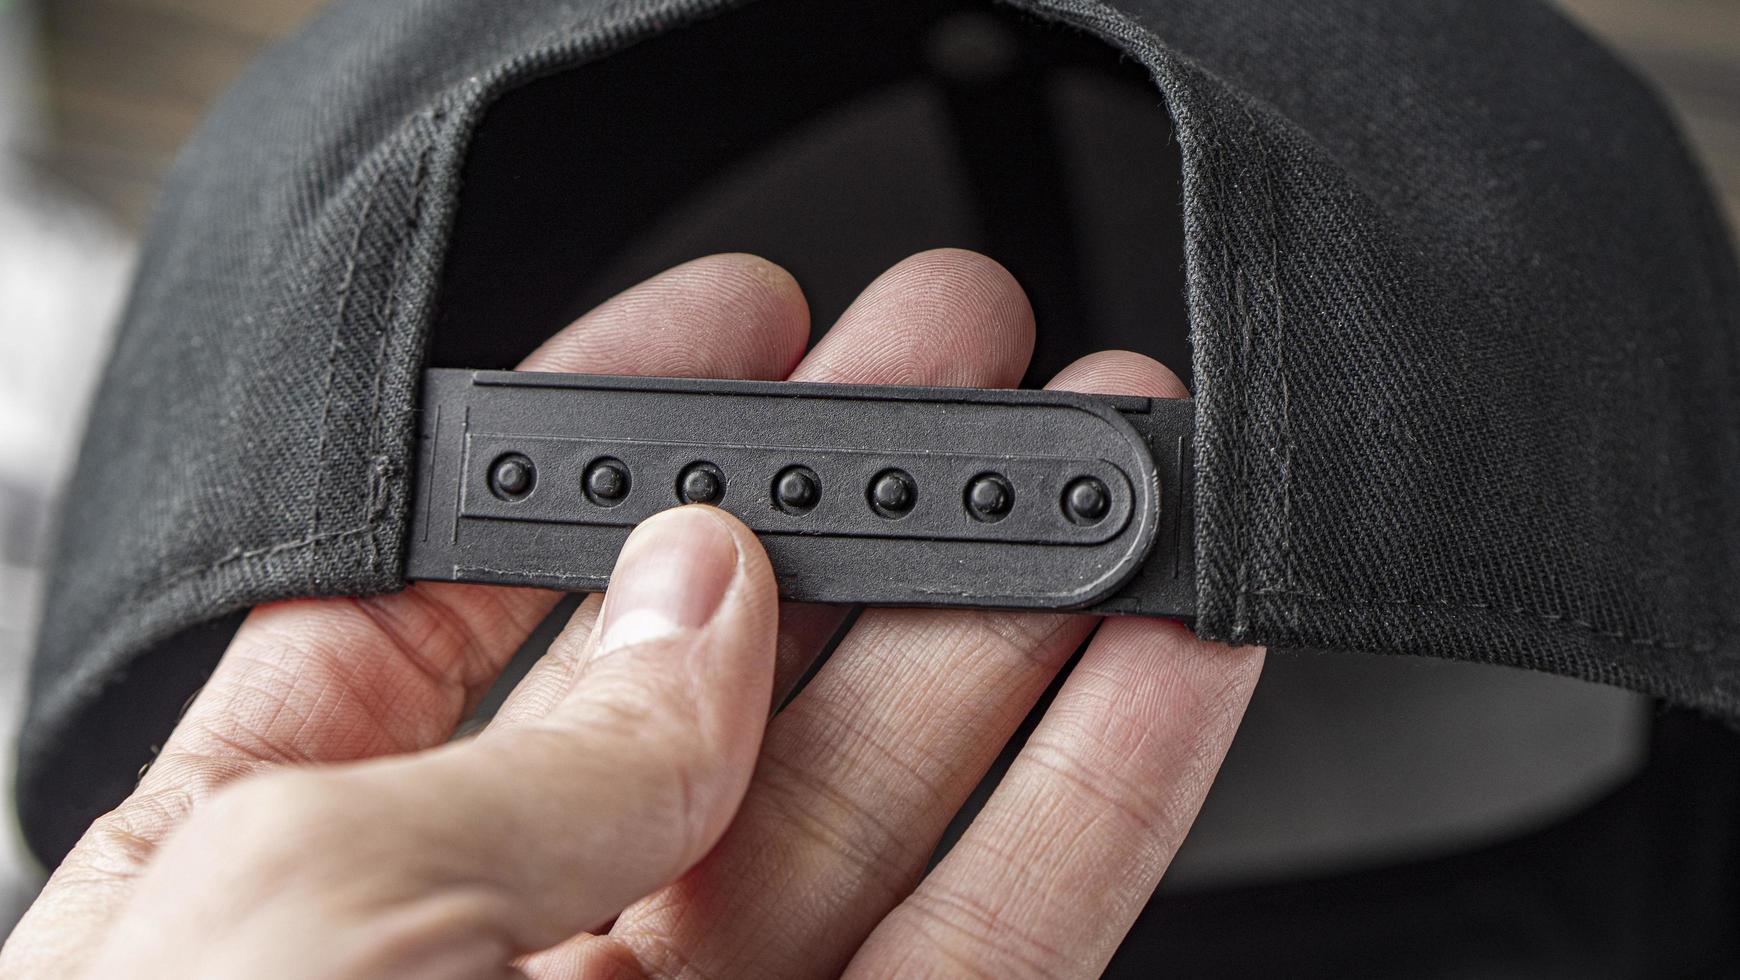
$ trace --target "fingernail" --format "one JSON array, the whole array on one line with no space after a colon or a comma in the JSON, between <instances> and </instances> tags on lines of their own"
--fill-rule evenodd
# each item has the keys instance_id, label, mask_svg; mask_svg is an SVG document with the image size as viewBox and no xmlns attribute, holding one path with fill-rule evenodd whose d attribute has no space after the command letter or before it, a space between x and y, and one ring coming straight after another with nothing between
<instances>
[{"instance_id":1,"label":"fingernail","mask_svg":"<svg viewBox=\"0 0 1740 980\"><path fill-rule=\"evenodd\" d=\"M738 553L735 540L723 523L703 506L685 506L660 513L642 523L629 537L620 555L604 603L599 654L658 640L707 625L717 610L736 573Z\"/></svg>"}]
</instances>

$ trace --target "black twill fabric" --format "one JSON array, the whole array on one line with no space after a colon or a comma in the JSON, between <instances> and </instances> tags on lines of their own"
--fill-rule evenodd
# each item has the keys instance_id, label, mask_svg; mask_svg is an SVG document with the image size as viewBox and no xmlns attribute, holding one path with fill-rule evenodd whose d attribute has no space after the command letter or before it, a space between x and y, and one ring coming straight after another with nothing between
<instances>
[{"instance_id":1,"label":"black twill fabric","mask_svg":"<svg viewBox=\"0 0 1740 980\"><path fill-rule=\"evenodd\" d=\"M1307 4L1294 7L1288 57L1240 55L1241 82L1265 96L1254 105L1190 70L1169 92L1185 133L1192 317L1200 388L1200 633L1284 647L1382 650L1517 664L1633 688L1735 718L1740 669L1733 631L1740 608L1740 379L1736 359L1740 297L1725 234L1673 131L1634 81L1529 4L1475 27L1469 5L1438 5L1368 34ZM1193 141L1238 158L1192 167Z\"/></svg>"},{"instance_id":2,"label":"black twill fabric","mask_svg":"<svg viewBox=\"0 0 1740 980\"><path fill-rule=\"evenodd\" d=\"M1520 0L1246 0L1025 0L1007 5L1105 41L1150 72L1176 128L1183 164L1183 222L1199 428L1196 508L1201 635L1278 646L1419 654L1526 666L1635 688L1734 722L1740 719L1740 425L1740 287L1725 231L1670 121L1636 79L1544 5ZM221 104L179 161L165 191L67 501L20 753L19 811L32 848L54 862L93 816L120 799L246 607L281 597L381 592L400 587L416 378L428 348L471 135L501 93L630 47L755 15L797 17L791 0L638 2L418 0L389 4L342 0L263 60ZM950 4L811 4L852 29L798 50L816 76L836 42L875 48L885 26ZM717 85L703 64L673 84ZM607 198L613 187L577 186L575 195ZM477 337L515 327L478 321Z\"/></svg>"}]
</instances>

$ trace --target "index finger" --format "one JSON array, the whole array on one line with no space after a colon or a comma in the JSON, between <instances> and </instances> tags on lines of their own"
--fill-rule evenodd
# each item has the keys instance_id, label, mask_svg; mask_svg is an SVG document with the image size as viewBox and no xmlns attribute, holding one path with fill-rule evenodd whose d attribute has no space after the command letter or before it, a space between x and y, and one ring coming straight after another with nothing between
<instances>
[{"instance_id":1,"label":"index finger","mask_svg":"<svg viewBox=\"0 0 1740 980\"><path fill-rule=\"evenodd\" d=\"M153 772L192 760L229 757L270 762L344 761L428 747L443 742L560 595L553 591L428 582L383 596L295 601L260 607L243 623L217 670L170 741ZM781 377L802 354L808 335L808 310L796 281L776 265L749 255L719 255L686 263L620 294L552 337L519 366L525 370L767 379Z\"/></svg>"},{"instance_id":2,"label":"index finger","mask_svg":"<svg viewBox=\"0 0 1740 980\"><path fill-rule=\"evenodd\" d=\"M428 748L444 741L559 596L551 591L426 582L386 596L291 601L258 607L244 622L212 677L133 796L94 824L58 870L14 934L33 936L31 943L10 943L2 963L22 975L65 975L91 934L126 896L128 880L194 804L230 780L270 763L343 761ZM809 334L807 305L797 284L782 268L750 255L719 255L688 262L623 292L555 335L521 365L522 369L777 379L801 358Z\"/></svg>"}]
</instances>

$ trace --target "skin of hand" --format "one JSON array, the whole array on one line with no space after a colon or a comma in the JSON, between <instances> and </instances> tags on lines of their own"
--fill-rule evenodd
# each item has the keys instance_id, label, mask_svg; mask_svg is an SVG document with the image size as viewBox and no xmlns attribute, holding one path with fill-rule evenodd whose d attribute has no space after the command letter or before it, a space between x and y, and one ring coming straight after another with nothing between
<instances>
[{"instance_id":1,"label":"skin of hand","mask_svg":"<svg viewBox=\"0 0 1740 980\"><path fill-rule=\"evenodd\" d=\"M974 611L868 609L797 698L768 717L845 615L836 608L778 603L769 563L754 536L725 512L691 505L648 519L625 544L608 597L590 597L481 735L449 738L558 595L536 590L424 582L387 596L289 601L255 608L134 795L89 828L0 952L0 976L708 978L912 975L1097 977L1140 911L1192 822L1233 736L1261 668L1262 650L1208 644L1169 620ZM991 259L945 249L913 256L878 277L807 355L808 310L798 285L779 267L747 255L719 255L687 263L624 292L554 336L521 366L538 370L894 384L1006 386L1019 380L1032 349L1033 316L1019 285ZM1085 643L1085 651L994 794L954 848L925 873L943 830L1057 673ZM1177 397L1187 392L1169 370L1139 355L1107 351L1065 368L1051 387Z\"/></svg>"}]
</instances>

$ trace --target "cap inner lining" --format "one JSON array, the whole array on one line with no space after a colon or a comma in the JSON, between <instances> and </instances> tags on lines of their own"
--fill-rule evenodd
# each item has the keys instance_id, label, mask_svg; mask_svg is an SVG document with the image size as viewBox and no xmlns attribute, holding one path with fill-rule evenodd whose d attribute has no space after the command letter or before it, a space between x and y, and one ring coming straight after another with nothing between
<instances>
[{"instance_id":1,"label":"cap inner lining","mask_svg":"<svg viewBox=\"0 0 1740 980\"><path fill-rule=\"evenodd\" d=\"M786 266L805 285L818 335L876 273L911 252L948 245L983 250L1012 270L1033 301L1041 330L1029 383L1038 383L1082 353L1111 347L1140 350L1184 373L1188 370L1179 156L1169 117L1146 71L1097 38L1007 8L978 2L854 4L764 0L512 89L492 104L471 141L429 349L433 366L509 368L543 339L610 295L670 265L713 251L753 251Z\"/></svg>"}]
</instances>

